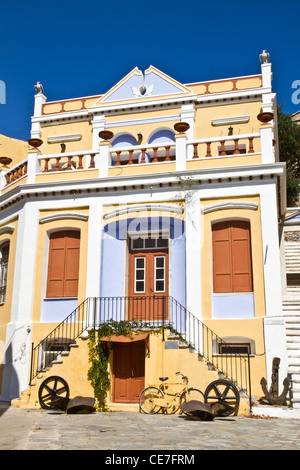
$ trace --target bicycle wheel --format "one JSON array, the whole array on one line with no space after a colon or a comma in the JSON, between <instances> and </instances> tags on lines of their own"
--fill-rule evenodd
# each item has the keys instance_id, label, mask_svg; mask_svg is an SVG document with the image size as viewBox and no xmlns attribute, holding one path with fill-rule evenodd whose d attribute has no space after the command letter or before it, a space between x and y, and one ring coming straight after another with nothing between
<instances>
[{"instance_id":1,"label":"bicycle wheel","mask_svg":"<svg viewBox=\"0 0 300 470\"><path fill-rule=\"evenodd\" d=\"M139 399L139 406L143 413L148 414L156 414L161 410L161 406L160 406L155 403L155 399L161 399L165 398L161 390L155 387L149 387L142 391L142 392Z\"/></svg>"},{"instance_id":2,"label":"bicycle wheel","mask_svg":"<svg viewBox=\"0 0 300 470\"><path fill-rule=\"evenodd\" d=\"M211 382L213 383L209 384L205 391L205 403L212 405L217 403L225 405L226 409L218 415L223 417L228 416L235 413L239 406L240 400L240 396L239 392L237 388L233 383L229 381L224 379L222 379Z\"/></svg>"},{"instance_id":3,"label":"bicycle wheel","mask_svg":"<svg viewBox=\"0 0 300 470\"><path fill-rule=\"evenodd\" d=\"M180 397L180 405L187 402L194 400L199 401L203 403L204 401L204 395L200 390L192 388L191 388L186 391L184 391ZM189 413L184 411L183 412L184 414L189 415Z\"/></svg>"},{"instance_id":4,"label":"bicycle wheel","mask_svg":"<svg viewBox=\"0 0 300 470\"><path fill-rule=\"evenodd\" d=\"M44 380L39 389L38 394L40 406L44 409L55 409L55 400L61 398L67 400L69 397L69 387L66 381L62 378L58 376L51 376Z\"/></svg>"}]
</instances>

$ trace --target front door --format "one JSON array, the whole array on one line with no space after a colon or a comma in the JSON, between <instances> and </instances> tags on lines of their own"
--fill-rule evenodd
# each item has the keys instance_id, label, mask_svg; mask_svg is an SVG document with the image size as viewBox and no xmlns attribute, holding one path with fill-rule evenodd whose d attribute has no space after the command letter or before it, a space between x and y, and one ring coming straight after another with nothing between
<instances>
[{"instance_id":1,"label":"front door","mask_svg":"<svg viewBox=\"0 0 300 470\"><path fill-rule=\"evenodd\" d=\"M113 401L120 403L138 403L140 394L144 387L145 365L145 344L143 340L130 343L115 343L113 351L113 374L114 378L113 391Z\"/></svg>"},{"instance_id":2,"label":"front door","mask_svg":"<svg viewBox=\"0 0 300 470\"><path fill-rule=\"evenodd\" d=\"M167 319L168 305L167 306L168 294L168 280L169 274L168 267L169 263L168 256L168 240L160 238L142 238L144 239L129 240L130 245L129 256L128 296L128 318L138 320L151 321L156 320L161 321Z\"/></svg>"}]
</instances>

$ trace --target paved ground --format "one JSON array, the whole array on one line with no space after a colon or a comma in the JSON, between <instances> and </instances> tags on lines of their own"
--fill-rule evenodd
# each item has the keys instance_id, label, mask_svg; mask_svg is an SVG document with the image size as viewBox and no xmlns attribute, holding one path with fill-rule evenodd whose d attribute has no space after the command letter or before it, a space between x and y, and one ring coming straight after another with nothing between
<instances>
[{"instance_id":1,"label":"paved ground","mask_svg":"<svg viewBox=\"0 0 300 470\"><path fill-rule=\"evenodd\" d=\"M198 450L300 450L300 419L228 417L216 419L210 422L201 421L197 419L190 419L176 415L146 415L141 413L127 412L117 412L68 415L59 411L31 410L10 407L6 408L2 406L0 410L0 450L104 450L103 456L109 458L116 457L119 453L110 451L119 451L121 456L123 451L140 451L142 455L146 455L141 451L153 451L155 455L150 463L168 463L154 461L158 453L164 455L169 451L178 452L182 456L186 450L191 455L196 455ZM138 466L131 462L132 466Z\"/></svg>"}]
</instances>

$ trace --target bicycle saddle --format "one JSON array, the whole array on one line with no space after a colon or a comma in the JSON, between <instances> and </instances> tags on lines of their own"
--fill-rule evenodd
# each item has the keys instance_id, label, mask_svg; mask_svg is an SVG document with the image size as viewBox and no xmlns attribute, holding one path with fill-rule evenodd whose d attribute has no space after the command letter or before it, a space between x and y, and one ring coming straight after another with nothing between
<instances>
[{"instance_id":1,"label":"bicycle saddle","mask_svg":"<svg viewBox=\"0 0 300 470\"><path fill-rule=\"evenodd\" d=\"M168 380L168 377L159 377L160 382L161 381L165 381Z\"/></svg>"}]
</instances>

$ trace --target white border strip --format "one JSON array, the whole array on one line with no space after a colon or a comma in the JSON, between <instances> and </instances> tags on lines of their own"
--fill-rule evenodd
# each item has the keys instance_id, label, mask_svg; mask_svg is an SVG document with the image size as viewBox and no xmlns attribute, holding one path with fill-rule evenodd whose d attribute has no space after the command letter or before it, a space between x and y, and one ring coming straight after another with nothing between
<instances>
[{"instance_id":1,"label":"white border strip","mask_svg":"<svg viewBox=\"0 0 300 470\"><path fill-rule=\"evenodd\" d=\"M203 214L209 213L214 211L232 209L240 209L257 210L258 208L258 203L244 202L225 202L223 203L218 203L207 206L202 209Z\"/></svg>"},{"instance_id":2,"label":"white border strip","mask_svg":"<svg viewBox=\"0 0 300 470\"><path fill-rule=\"evenodd\" d=\"M113 210L109 212L104 215L104 219L108 219L118 215L140 211L151 210L155 210L169 212L174 212L180 214L184 213L183 212L183 208L181 206L175 205L152 204L151 204L144 204L140 205L136 205L124 207L116 210Z\"/></svg>"},{"instance_id":3,"label":"white border strip","mask_svg":"<svg viewBox=\"0 0 300 470\"><path fill-rule=\"evenodd\" d=\"M47 216L42 217L39 219L39 223L42 224L48 222L50 222L65 219L73 219L77 220L86 221L88 220L88 216L87 215L72 213L61 213L59 214L54 214Z\"/></svg>"}]
</instances>

